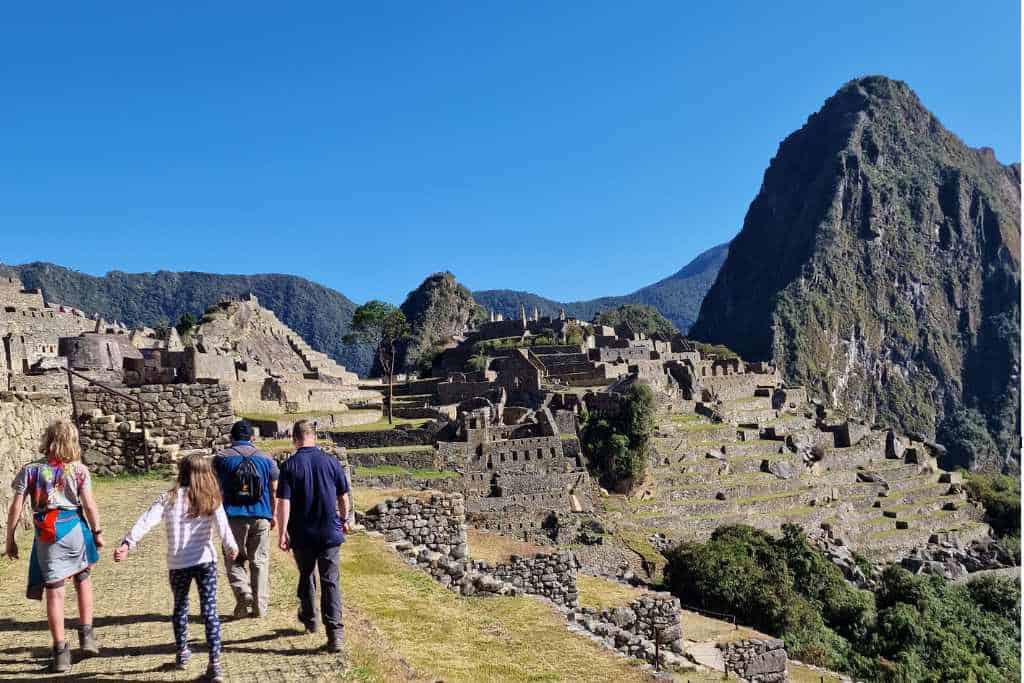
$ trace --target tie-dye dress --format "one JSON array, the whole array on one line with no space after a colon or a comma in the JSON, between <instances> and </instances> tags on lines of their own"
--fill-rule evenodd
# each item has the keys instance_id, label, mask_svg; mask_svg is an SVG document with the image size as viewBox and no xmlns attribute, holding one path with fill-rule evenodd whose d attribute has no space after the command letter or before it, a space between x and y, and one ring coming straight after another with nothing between
<instances>
[{"instance_id":1,"label":"tie-dye dress","mask_svg":"<svg viewBox=\"0 0 1024 683\"><path fill-rule=\"evenodd\" d=\"M44 462L30 463L22 468L12 483L13 492L27 497L33 511L35 535L30 559L27 595L30 599L41 599L44 587L58 587L68 578L88 576L87 571L100 559L92 532L86 523L82 512L81 495L92 485L88 468L80 462L64 463L54 460Z\"/></svg>"}]
</instances>

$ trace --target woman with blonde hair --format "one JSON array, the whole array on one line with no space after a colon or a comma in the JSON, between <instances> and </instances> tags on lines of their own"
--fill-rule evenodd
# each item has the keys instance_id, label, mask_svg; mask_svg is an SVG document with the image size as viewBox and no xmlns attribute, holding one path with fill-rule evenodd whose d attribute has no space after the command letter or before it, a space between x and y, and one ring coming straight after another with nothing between
<instances>
[{"instance_id":1,"label":"woman with blonde hair","mask_svg":"<svg viewBox=\"0 0 1024 683\"><path fill-rule=\"evenodd\" d=\"M71 666L70 647L65 637L64 620L65 581L72 578L76 588L79 611L79 643L83 657L100 654L93 630L93 595L90 577L91 568L99 559L97 548L103 546L98 510L92 493L89 469L80 461L81 454L77 428L69 419L59 419L47 427L39 450L45 459L24 466L12 482L14 495L8 514L5 553L13 559L19 557L15 534L27 496L32 509L35 535L30 558L27 596L31 599L42 599L45 589L47 616L53 642L53 672L66 672Z\"/></svg>"},{"instance_id":2,"label":"woman with blonde hair","mask_svg":"<svg viewBox=\"0 0 1024 683\"><path fill-rule=\"evenodd\" d=\"M209 458L195 452L181 461L175 486L161 495L136 522L114 553L115 562L122 562L148 531L161 521L165 524L169 578L173 596L172 624L177 652L176 667L185 670L191 655L187 632L190 587L193 580L197 583L209 652L209 664L205 675L213 682L224 680L220 662L221 644L219 615L216 602L217 578L217 557L212 535L216 526L226 556L232 561L236 558L238 549L222 504L219 485Z\"/></svg>"}]
</instances>

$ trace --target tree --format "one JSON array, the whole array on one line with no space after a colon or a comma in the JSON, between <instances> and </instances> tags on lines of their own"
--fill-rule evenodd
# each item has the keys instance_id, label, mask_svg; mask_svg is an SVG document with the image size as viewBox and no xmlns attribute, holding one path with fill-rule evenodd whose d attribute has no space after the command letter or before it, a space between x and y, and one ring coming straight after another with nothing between
<instances>
[{"instance_id":1,"label":"tree","mask_svg":"<svg viewBox=\"0 0 1024 683\"><path fill-rule=\"evenodd\" d=\"M388 380L387 415L389 424L393 422L393 383L399 343L411 337L411 329L404 312L390 304L376 300L372 300L356 308L353 315L351 333L344 338L348 343L365 343L375 347L380 368Z\"/></svg>"},{"instance_id":2,"label":"tree","mask_svg":"<svg viewBox=\"0 0 1024 683\"><path fill-rule=\"evenodd\" d=\"M185 312L180 317L178 322L175 327L184 345L188 347L192 345L192 337L197 325L197 319L189 312Z\"/></svg>"},{"instance_id":3,"label":"tree","mask_svg":"<svg viewBox=\"0 0 1024 683\"><path fill-rule=\"evenodd\" d=\"M614 327L626 323L630 324L635 331L650 335L655 333L672 334L677 332L675 326L668 320L654 306L637 304L626 304L614 309L598 314L593 321L597 324Z\"/></svg>"},{"instance_id":4,"label":"tree","mask_svg":"<svg viewBox=\"0 0 1024 683\"><path fill-rule=\"evenodd\" d=\"M653 392L647 385L635 383L622 399L621 410L615 415L610 417L584 414L581 442L588 457L599 471L603 481L609 488L626 491L644 479L650 455L650 441L655 425L655 400Z\"/></svg>"}]
</instances>

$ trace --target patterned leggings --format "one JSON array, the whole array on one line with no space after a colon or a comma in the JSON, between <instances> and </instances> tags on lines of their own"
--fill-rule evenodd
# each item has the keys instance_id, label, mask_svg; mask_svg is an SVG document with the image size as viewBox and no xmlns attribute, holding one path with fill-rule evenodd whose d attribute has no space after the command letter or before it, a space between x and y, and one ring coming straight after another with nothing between
<instances>
[{"instance_id":1,"label":"patterned leggings","mask_svg":"<svg viewBox=\"0 0 1024 683\"><path fill-rule=\"evenodd\" d=\"M176 646L179 653L188 650L188 637L187 633L189 610L189 593L192 581L196 580L201 606L201 612L205 622L205 631L207 643L210 649L210 661L218 661L221 650L220 622L216 599L217 583L217 562L211 562L180 569L169 570L169 579L174 598L172 621Z\"/></svg>"}]
</instances>

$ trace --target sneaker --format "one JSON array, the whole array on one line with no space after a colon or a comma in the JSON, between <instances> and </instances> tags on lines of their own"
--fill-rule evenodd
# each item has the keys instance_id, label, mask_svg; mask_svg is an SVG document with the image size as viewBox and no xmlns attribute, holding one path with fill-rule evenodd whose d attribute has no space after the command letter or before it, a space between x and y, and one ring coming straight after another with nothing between
<instances>
[{"instance_id":1,"label":"sneaker","mask_svg":"<svg viewBox=\"0 0 1024 683\"><path fill-rule=\"evenodd\" d=\"M253 601L251 597L246 596L237 602L232 616L236 619L243 619L249 617L253 608Z\"/></svg>"},{"instance_id":2,"label":"sneaker","mask_svg":"<svg viewBox=\"0 0 1024 683\"><path fill-rule=\"evenodd\" d=\"M326 648L329 653L341 653L343 650L343 636L340 634L331 634L328 638Z\"/></svg>"},{"instance_id":3,"label":"sneaker","mask_svg":"<svg viewBox=\"0 0 1024 683\"><path fill-rule=\"evenodd\" d=\"M62 644L53 646L51 667L51 671L55 673L64 673L71 669L71 652L68 642L64 641Z\"/></svg>"},{"instance_id":4,"label":"sneaker","mask_svg":"<svg viewBox=\"0 0 1024 683\"><path fill-rule=\"evenodd\" d=\"M175 668L179 670L185 670L193 654L187 649L176 653Z\"/></svg>"},{"instance_id":5,"label":"sneaker","mask_svg":"<svg viewBox=\"0 0 1024 683\"><path fill-rule=\"evenodd\" d=\"M207 681L211 683L224 683L225 680L223 670L219 662L220 661L210 661L207 668L205 676Z\"/></svg>"}]
</instances>

